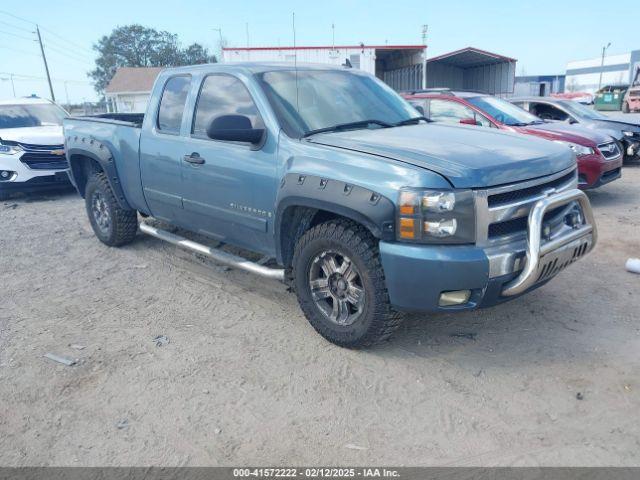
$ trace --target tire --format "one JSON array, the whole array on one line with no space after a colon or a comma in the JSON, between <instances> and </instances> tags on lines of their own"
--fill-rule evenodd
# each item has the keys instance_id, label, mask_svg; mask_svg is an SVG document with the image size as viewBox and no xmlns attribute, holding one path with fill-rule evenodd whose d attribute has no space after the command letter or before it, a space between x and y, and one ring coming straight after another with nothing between
<instances>
[{"instance_id":1,"label":"tire","mask_svg":"<svg viewBox=\"0 0 640 480\"><path fill-rule=\"evenodd\" d=\"M122 209L119 205L104 173L100 172L92 174L87 183L85 190L85 205L90 222L95 234L101 242L109 246L120 246L130 243L135 238L138 227L137 210Z\"/></svg>"},{"instance_id":2,"label":"tire","mask_svg":"<svg viewBox=\"0 0 640 480\"><path fill-rule=\"evenodd\" d=\"M622 112L625 113L630 113L630 109L628 103L629 102L623 102L622 107Z\"/></svg>"},{"instance_id":3,"label":"tire","mask_svg":"<svg viewBox=\"0 0 640 480\"><path fill-rule=\"evenodd\" d=\"M295 247L292 270L294 288L302 311L315 330L327 340L341 347L354 348L366 347L386 340L401 323L402 315L391 308L382 266L380 260L377 241L364 227L347 220L331 220L316 226L306 232L298 241Z\"/></svg>"}]
</instances>

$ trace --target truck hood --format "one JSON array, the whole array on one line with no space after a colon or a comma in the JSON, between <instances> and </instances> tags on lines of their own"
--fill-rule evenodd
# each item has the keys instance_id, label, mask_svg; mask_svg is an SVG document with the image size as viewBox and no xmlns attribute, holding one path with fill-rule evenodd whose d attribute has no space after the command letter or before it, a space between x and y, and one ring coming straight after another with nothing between
<instances>
[{"instance_id":1,"label":"truck hood","mask_svg":"<svg viewBox=\"0 0 640 480\"><path fill-rule=\"evenodd\" d=\"M527 180L552 174L575 165L575 157L568 147L551 142L516 134L494 131L473 126L468 127L437 124L423 124L403 127L357 130L313 135L307 139L312 143L389 158L433 171L445 177L455 188L480 188Z\"/></svg>"},{"instance_id":2,"label":"truck hood","mask_svg":"<svg viewBox=\"0 0 640 480\"><path fill-rule=\"evenodd\" d=\"M5 129L0 129L0 140L6 140L29 144L42 145L60 145L64 143L64 139L62 126L40 126L36 127L13 128Z\"/></svg>"},{"instance_id":3,"label":"truck hood","mask_svg":"<svg viewBox=\"0 0 640 480\"><path fill-rule=\"evenodd\" d=\"M611 142L612 138L604 132L585 128L561 122L549 122L523 127L518 127L517 130L526 134L538 135L550 140L566 141L589 147L594 147L600 144Z\"/></svg>"}]
</instances>

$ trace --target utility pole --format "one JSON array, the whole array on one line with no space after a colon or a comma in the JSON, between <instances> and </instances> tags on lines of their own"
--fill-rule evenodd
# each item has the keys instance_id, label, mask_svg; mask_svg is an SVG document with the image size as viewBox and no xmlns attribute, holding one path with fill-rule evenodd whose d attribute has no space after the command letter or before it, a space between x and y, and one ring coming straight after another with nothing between
<instances>
[{"instance_id":1,"label":"utility pole","mask_svg":"<svg viewBox=\"0 0 640 480\"><path fill-rule=\"evenodd\" d=\"M55 102L55 95L53 89L46 57L39 29L39 28L36 24L36 31L38 39L45 68L48 83L50 91L52 101Z\"/></svg>"},{"instance_id":2,"label":"utility pole","mask_svg":"<svg viewBox=\"0 0 640 480\"><path fill-rule=\"evenodd\" d=\"M605 46L603 46L602 50L601 67L600 71L599 80L598 90L600 90L602 82L603 71L605 55L606 50L611 46L611 42L610 42Z\"/></svg>"},{"instance_id":3,"label":"utility pole","mask_svg":"<svg viewBox=\"0 0 640 480\"><path fill-rule=\"evenodd\" d=\"M67 85L67 81L64 81L64 86L66 97L66 104L68 109L70 109L71 104L70 103L68 91Z\"/></svg>"},{"instance_id":4,"label":"utility pole","mask_svg":"<svg viewBox=\"0 0 640 480\"><path fill-rule=\"evenodd\" d=\"M12 73L10 73L10 78L12 89L14 99L15 97L16 99L16 95L14 81L14 74Z\"/></svg>"},{"instance_id":5,"label":"utility pole","mask_svg":"<svg viewBox=\"0 0 640 480\"><path fill-rule=\"evenodd\" d=\"M426 44L428 29L428 25L424 24L422 27L422 43L424 47L423 54L423 67L422 84L422 88L425 89L427 88L427 44Z\"/></svg>"},{"instance_id":6,"label":"utility pole","mask_svg":"<svg viewBox=\"0 0 640 480\"><path fill-rule=\"evenodd\" d=\"M248 49L250 45L249 36L249 25L247 21L246 26L246 45Z\"/></svg>"},{"instance_id":7,"label":"utility pole","mask_svg":"<svg viewBox=\"0 0 640 480\"><path fill-rule=\"evenodd\" d=\"M224 60L223 56L224 50L224 42L222 34L222 29L220 28L214 28L211 30L219 32L219 39L220 55L219 62L223 62Z\"/></svg>"}]
</instances>

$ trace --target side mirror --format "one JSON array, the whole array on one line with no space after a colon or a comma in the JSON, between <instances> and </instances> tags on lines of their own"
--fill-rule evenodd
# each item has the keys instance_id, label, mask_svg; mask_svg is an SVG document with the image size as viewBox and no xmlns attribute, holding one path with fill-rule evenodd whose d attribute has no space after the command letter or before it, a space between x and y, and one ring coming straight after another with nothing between
<instances>
[{"instance_id":1,"label":"side mirror","mask_svg":"<svg viewBox=\"0 0 640 480\"><path fill-rule=\"evenodd\" d=\"M414 105L414 108L421 114L419 115L425 116L425 111L423 107L419 105Z\"/></svg>"},{"instance_id":2,"label":"side mirror","mask_svg":"<svg viewBox=\"0 0 640 480\"><path fill-rule=\"evenodd\" d=\"M248 117L241 115L222 115L212 120L207 129L207 135L210 139L228 141L247 142L245 143L258 144L262 140L265 130L252 128L251 122Z\"/></svg>"},{"instance_id":3,"label":"side mirror","mask_svg":"<svg viewBox=\"0 0 640 480\"><path fill-rule=\"evenodd\" d=\"M577 124L578 122L575 118L571 117L568 117L568 123L571 124Z\"/></svg>"},{"instance_id":4,"label":"side mirror","mask_svg":"<svg viewBox=\"0 0 640 480\"><path fill-rule=\"evenodd\" d=\"M467 125L471 125L476 126L478 125L478 122L473 118L463 118L461 119L460 119L459 123Z\"/></svg>"}]
</instances>

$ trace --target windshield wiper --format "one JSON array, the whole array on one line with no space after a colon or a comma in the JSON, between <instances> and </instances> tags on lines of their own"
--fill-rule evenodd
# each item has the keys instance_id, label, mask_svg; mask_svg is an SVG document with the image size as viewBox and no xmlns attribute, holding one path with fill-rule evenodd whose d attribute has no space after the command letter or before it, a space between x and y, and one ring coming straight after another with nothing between
<instances>
[{"instance_id":1,"label":"windshield wiper","mask_svg":"<svg viewBox=\"0 0 640 480\"><path fill-rule=\"evenodd\" d=\"M392 125L395 126L401 126L415 124L419 123L420 120L423 120L430 124L433 121L423 116L417 116L419 117L414 117L397 122Z\"/></svg>"},{"instance_id":2,"label":"windshield wiper","mask_svg":"<svg viewBox=\"0 0 640 480\"><path fill-rule=\"evenodd\" d=\"M378 125L384 128L389 128L395 125L379 120L375 119L369 120L364 120L340 124L329 127L322 128L308 131L302 137L307 137L315 134L328 132L332 132L346 130L351 129L364 128L372 124Z\"/></svg>"}]
</instances>

